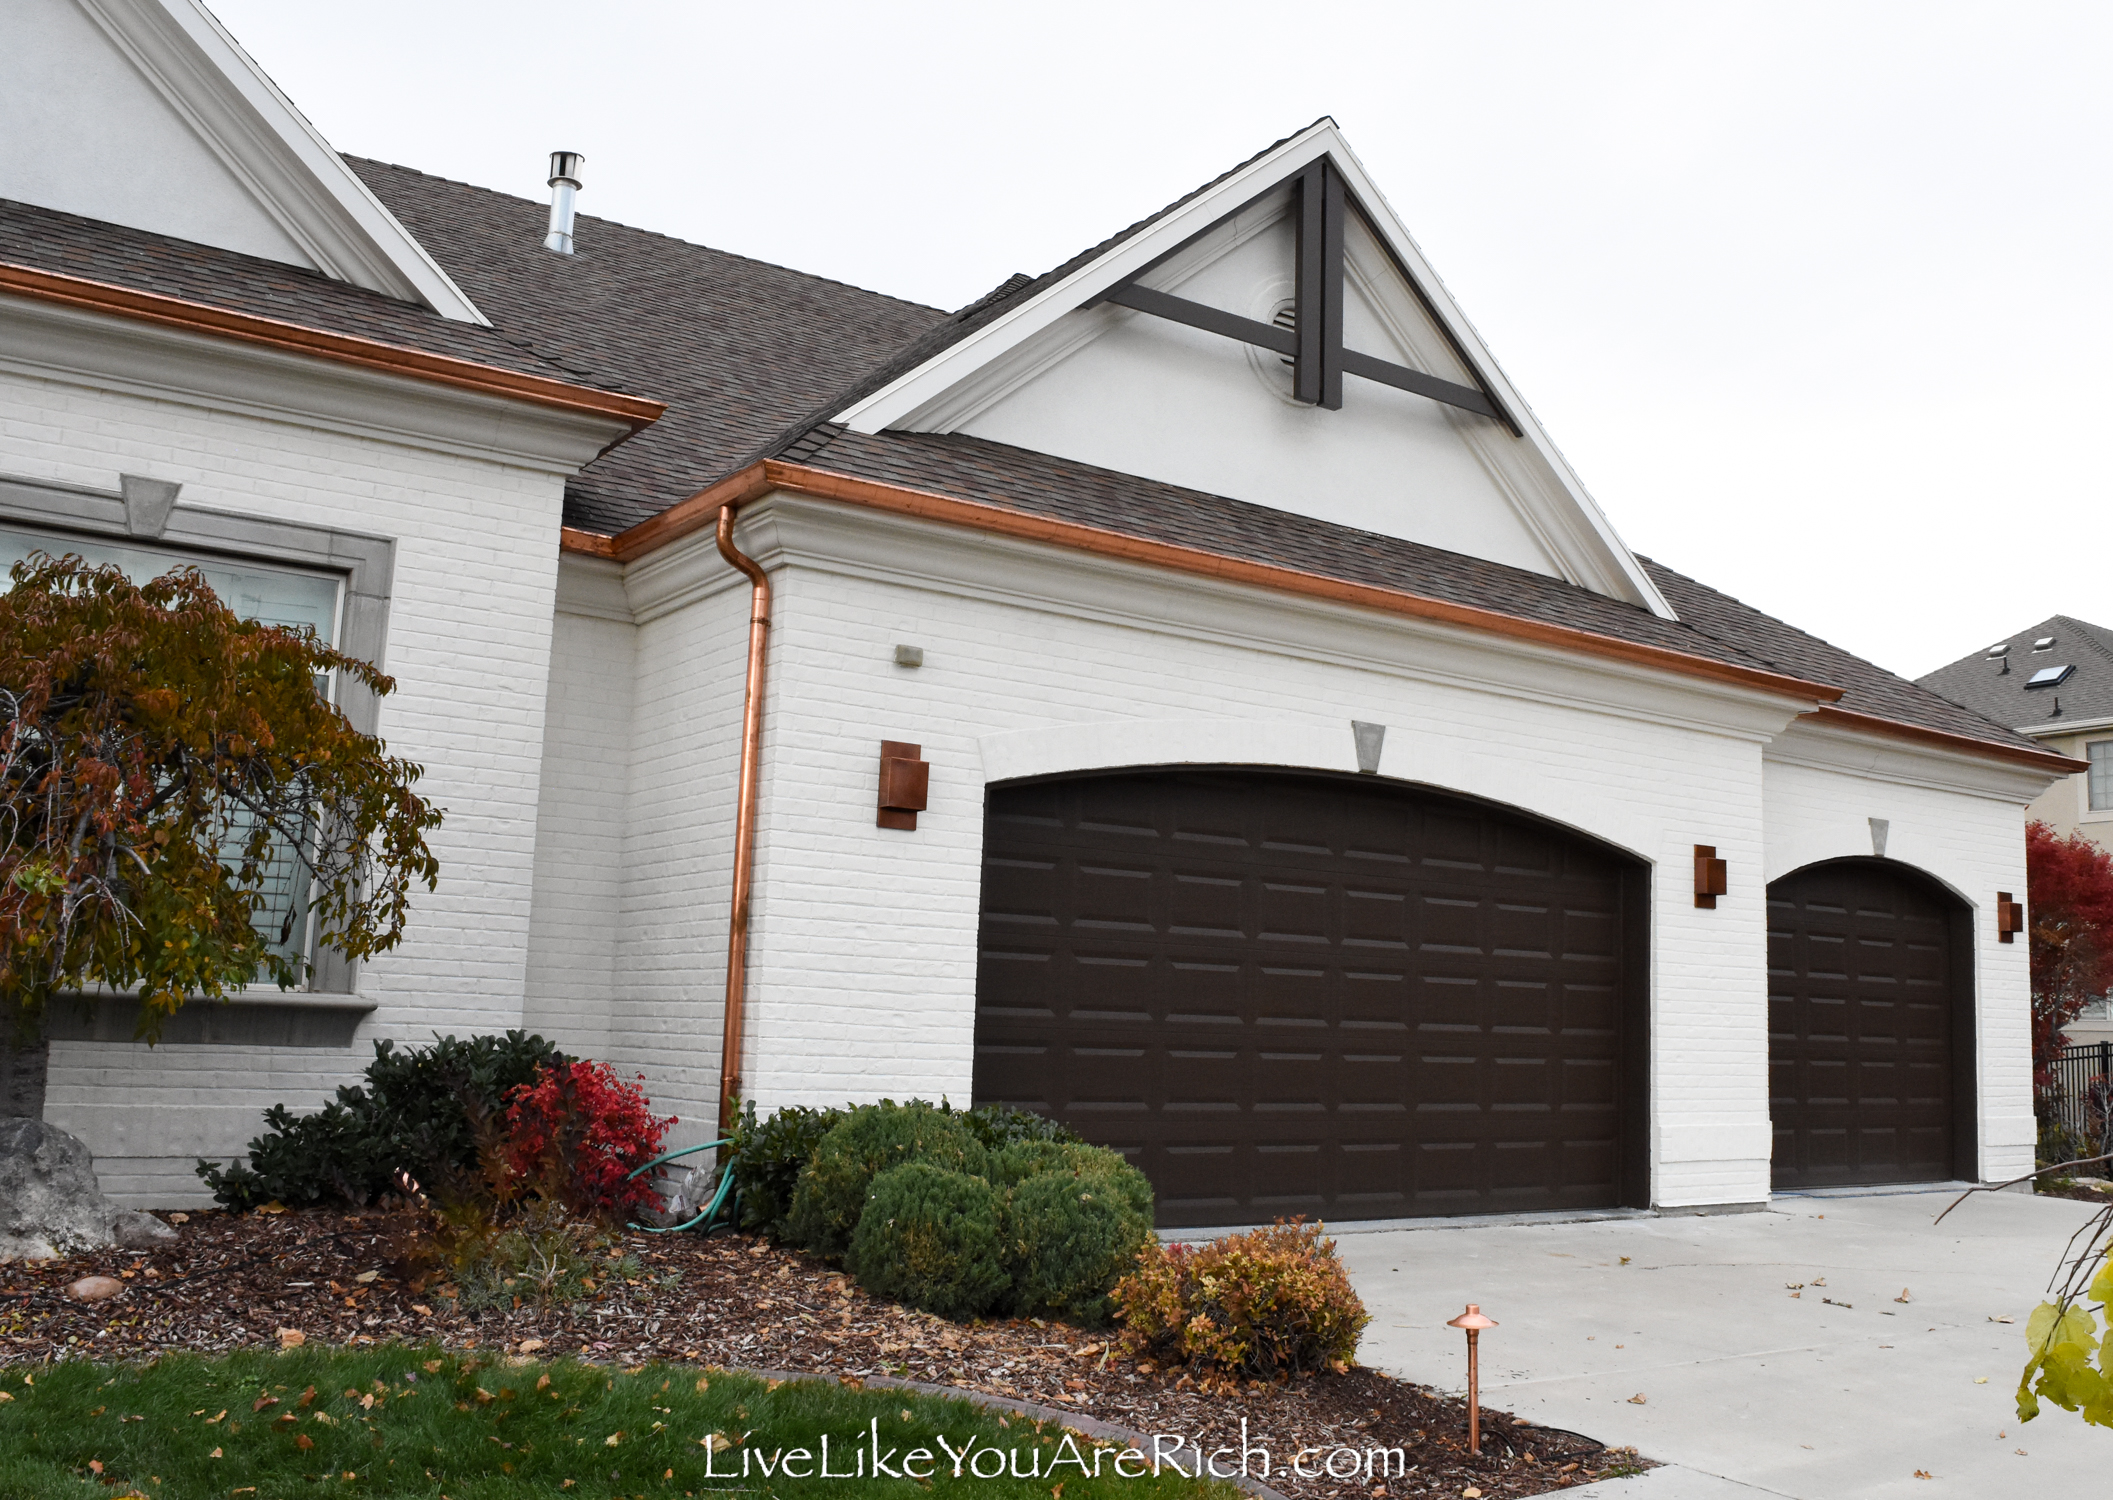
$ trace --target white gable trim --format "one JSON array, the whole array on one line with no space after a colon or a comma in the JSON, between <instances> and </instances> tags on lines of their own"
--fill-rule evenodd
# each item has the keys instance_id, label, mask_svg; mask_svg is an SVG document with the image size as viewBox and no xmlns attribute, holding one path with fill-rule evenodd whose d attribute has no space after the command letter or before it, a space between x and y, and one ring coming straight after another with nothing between
<instances>
[{"instance_id":1,"label":"white gable trim","mask_svg":"<svg viewBox=\"0 0 2113 1500\"><path fill-rule=\"evenodd\" d=\"M386 209L198 0L73 0L251 194L258 205L328 276L402 299L419 302L448 319L489 325L468 297Z\"/></svg>"},{"instance_id":2,"label":"white gable trim","mask_svg":"<svg viewBox=\"0 0 2113 1500\"><path fill-rule=\"evenodd\" d=\"M1323 119L1171 212L1162 219L833 417L860 433L927 425L932 416L982 404L992 387L976 378L989 367L1001 363L1067 315L1124 282L1321 156L1331 156L1372 227L1409 274L1478 377L1521 429L1520 438L1556 486L1521 484L1519 465L1493 465L1573 583L1646 607L1663 619L1677 617L1505 375L1331 120ZM1074 340L1038 347L1024 365L1013 364L998 383L1009 388L1062 355ZM965 402L955 395L964 385L976 390ZM1488 444L1478 444L1489 462Z\"/></svg>"}]
</instances>

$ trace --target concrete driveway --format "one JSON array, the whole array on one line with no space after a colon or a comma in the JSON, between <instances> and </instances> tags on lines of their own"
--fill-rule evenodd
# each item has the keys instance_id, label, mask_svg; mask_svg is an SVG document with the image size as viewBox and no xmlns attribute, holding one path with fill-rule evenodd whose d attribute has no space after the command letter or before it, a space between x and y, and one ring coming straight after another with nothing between
<instances>
[{"instance_id":1,"label":"concrete driveway","mask_svg":"<svg viewBox=\"0 0 2113 1500\"><path fill-rule=\"evenodd\" d=\"M2051 1407L2028 1426L2016 1421L2013 1393L2025 1356L2023 1328L2068 1237L2094 1210L2081 1203L2009 1193L1975 1195L1936 1229L1931 1223L1956 1190L1778 1198L1766 1213L1335 1231L1350 1274L1373 1315L1359 1359L1405 1378L1457 1390L1465 1385L1463 1336L1441 1325L1472 1299L1502 1325L1483 1336L1484 1404L1640 1451L1669 1467L1571 1492L1652 1500L1744 1500L1748 1497L1985 1497L2106 1493L2113 1466L2113 1432Z\"/></svg>"}]
</instances>

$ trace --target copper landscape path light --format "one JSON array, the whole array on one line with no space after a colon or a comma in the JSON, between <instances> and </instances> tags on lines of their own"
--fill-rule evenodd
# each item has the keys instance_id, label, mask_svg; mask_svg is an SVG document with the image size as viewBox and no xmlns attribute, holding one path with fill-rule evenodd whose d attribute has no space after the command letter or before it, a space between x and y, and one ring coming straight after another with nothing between
<instances>
[{"instance_id":1,"label":"copper landscape path light","mask_svg":"<svg viewBox=\"0 0 2113 1500\"><path fill-rule=\"evenodd\" d=\"M1468 1361L1469 1446L1471 1455L1480 1456L1479 1421L1478 1337L1481 1330L1498 1326L1496 1321L1482 1314L1478 1304L1468 1303L1462 1315L1448 1321L1447 1325L1465 1330L1467 1339Z\"/></svg>"}]
</instances>

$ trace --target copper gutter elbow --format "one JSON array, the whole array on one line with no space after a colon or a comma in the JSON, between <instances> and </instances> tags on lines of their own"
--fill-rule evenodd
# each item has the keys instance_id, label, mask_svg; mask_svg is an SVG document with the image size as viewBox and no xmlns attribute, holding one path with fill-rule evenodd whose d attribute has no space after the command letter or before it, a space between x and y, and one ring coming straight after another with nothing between
<instances>
[{"instance_id":1,"label":"copper gutter elbow","mask_svg":"<svg viewBox=\"0 0 2113 1500\"><path fill-rule=\"evenodd\" d=\"M738 506L729 502L719 510L716 525L717 548L726 561L749 578L752 588L741 753L738 778L733 879L729 925L718 1124L722 1136L734 1127L741 1080L740 1067L745 1015L746 959L749 925L771 588L764 569L735 546L732 532Z\"/></svg>"}]
</instances>

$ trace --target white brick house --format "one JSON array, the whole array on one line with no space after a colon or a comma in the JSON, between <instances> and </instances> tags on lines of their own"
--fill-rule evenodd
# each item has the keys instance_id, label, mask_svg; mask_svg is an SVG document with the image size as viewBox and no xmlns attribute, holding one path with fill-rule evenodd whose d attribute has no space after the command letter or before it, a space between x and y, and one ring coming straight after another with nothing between
<instances>
[{"instance_id":1,"label":"white brick house","mask_svg":"<svg viewBox=\"0 0 2113 1500\"><path fill-rule=\"evenodd\" d=\"M55 1020L42 1109L96 1150L107 1186L142 1204L195 1199L192 1158L238 1152L267 1103L316 1104L359 1071L374 1039L526 1026L632 1071L703 1140L720 1108L730 950L741 957L738 1091L764 1107L884 1096L1006 1100L1054 1113L1147 1166L1169 1223L1763 1201L1774 1186L2008 1175L2032 1156L2024 945L2007 942L2001 893L2023 896L2022 809L2074 763L1629 551L1536 423L1330 121L1321 120L1092 251L951 315L585 217L566 256L542 248L545 206L332 153L191 0L37 0L24 46L105 93L0 101L18 150L0 167L0 533L274 568L340 588L339 632L400 680L378 726L446 808L441 881L398 952L302 992L190 1009L149 1052L117 1004ZM715 535L770 580L747 942L729 943L753 589ZM928 792L883 808L883 744L928 769ZM139 535L141 480L182 486L165 531ZM198 183L178 204L150 188L172 172Z\"/></svg>"}]
</instances>

